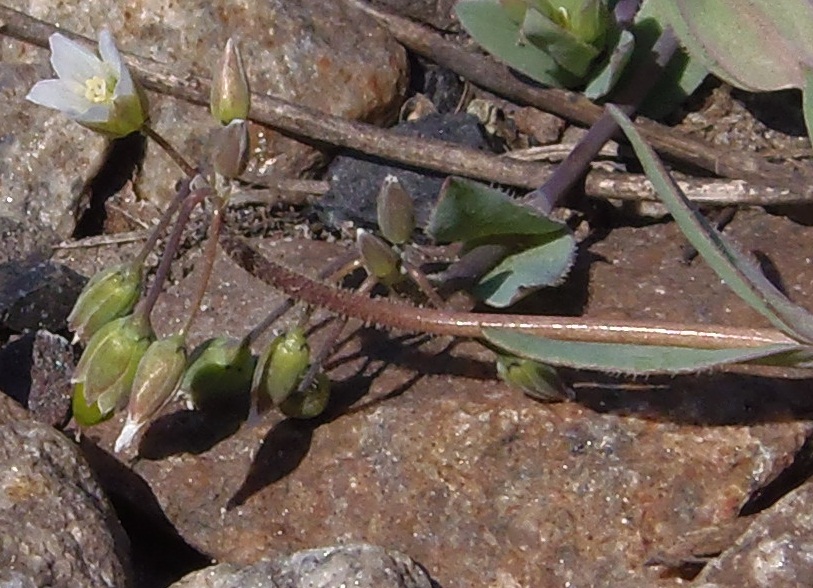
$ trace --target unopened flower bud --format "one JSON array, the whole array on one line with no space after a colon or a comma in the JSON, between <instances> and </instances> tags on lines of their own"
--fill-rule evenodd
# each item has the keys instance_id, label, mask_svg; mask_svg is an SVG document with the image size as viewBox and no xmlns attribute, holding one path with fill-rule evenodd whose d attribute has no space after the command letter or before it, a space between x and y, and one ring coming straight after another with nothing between
<instances>
[{"instance_id":1,"label":"unopened flower bud","mask_svg":"<svg viewBox=\"0 0 813 588\"><path fill-rule=\"evenodd\" d=\"M132 390L128 404L127 418L119 436L116 441L114 449L117 453L129 446L135 436L161 409L171 398L182 378L186 365L186 353L183 336L177 334L167 338L154 341L145 352L139 363L132 386Z\"/></svg>"},{"instance_id":2,"label":"unopened flower bud","mask_svg":"<svg viewBox=\"0 0 813 588\"><path fill-rule=\"evenodd\" d=\"M247 119L250 107L250 94L248 80L242 61L239 49L233 38L229 38L227 42L222 56L214 71L210 99L210 109L213 116L223 124L227 124L236 119Z\"/></svg>"},{"instance_id":3,"label":"unopened flower bud","mask_svg":"<svg viewBox=\"0 0 813 588\"><path fill-rule=\"evenodd\" d=\"M249 140L248 123L242 119L234 119L227 125L216 130L216 135L212 160L213 167L217 173L226 178L233 179L241 175L245 169L249 159Z\"/></svg>"},{"instance_id":4,"label":"unopened flower bud","mask_svg":"<svg viewBox=\"0 0 813 588\"><path fill-rule=\"evenodd\" d=\"M67 320L69 329L75 332L75 339L85 341L89 339L104 325L131 312L140 294L141 289L142 271L142 264L125 263L100 271L90 279L79 296Z\"/></svg>"},{"instance_id":5,"label":"unopened flower bud","mask_svg":"<svg viewBox=\"0 0 813 588\"><path fill-rule=\"evenodd\" d=\"M400 259L390 246L377 237L360 228L357 232L356 243L364 265L368 272L386 285L391 285L399 281L402 276L400 272Z\"/></svg>"},{"instance_id":6,"label":"unopened flower bud","mask_svg":"<svg viewBox=\"0 0 813 588\"><path fill-rule=\"evenodd\" d=\"M250 390L256 359L252 354L248 343L244 340L225 337L218 337L207 340L197 347L191 355L189 364L180 386L180 391L190 396L196 407L203 410L212 410L224 407L233 406L236 400L247 399Z\"/></svg>"},{"instance_id":7,"label":"unopened flower bud","mask_svg":"<svg viewBox=\"0 0 813 588\"><path fill-rule=\"evenodd\" d=\"M498 374L506 383L518 387L525 393L544 402L556 402L573 399L574 395L573 391L562 382L554 368L536 361L517 357L500 355L497 360L497 368Z\"/></svg>"},{"instance_id":8,"label":"unopened flower bud","mask_svg":"<svg viewBox=\"0 0 813 588\"><path fill-rule=\"evenodd\" d=\"M295 390L307 369L310 361L310 348L302 330L297 328L284 335L276 337L262 355L255 370L252 386L252 394L254 398L254 405L259 404L259 397L260 393L268 395L275 406L279 406Z\"/></svg>"},{"instance_id":9,"label":"unopened flower bud","mask_svg":"<svg viewBox=\"0 0 813 588\"><path fill-rule=\"evenodd\" d=\"M411 197L406 191L395 176L389 175L385 179L377 198L377 217L378 225L382 235L391 243L399 245L404 243L411 239L415 227L414 204Z\"/></svg>"},{"instance_id":10,"label":"unopened flower bud","mask_svg":"<svg viewBox=\"0 0 813 588\"><path fill-rule=\"evenodd\" d=\"M282 413L291 418L306 419L314 418L320 415L326 408L328 404L330 396L330 379L323 373L319 373L309 388L303 392L297 391L287 397L279 406Z\"/></svg>"},{"instance_id":11,"label":"unopened flower bud","mask_svg":"<svg viewBox=\"0 0 813 588\"><path fill-rule=\"evenodd\" d=\"M72 378L74 389L74 404L78 396L82 395L86 407L96 406L102 418L123 407L128 398L138 365L154 336L148 321L133 314L109 322L94 334L80 359Z\"/></svg>"}]
</instances>

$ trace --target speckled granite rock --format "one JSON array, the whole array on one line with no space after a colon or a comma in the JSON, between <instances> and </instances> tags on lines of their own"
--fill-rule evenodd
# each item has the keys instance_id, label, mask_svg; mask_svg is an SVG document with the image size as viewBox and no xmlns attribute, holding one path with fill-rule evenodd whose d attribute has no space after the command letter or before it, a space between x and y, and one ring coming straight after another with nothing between
<instances>
[{"instance_id":1,"label":"speckled granite rock","mask_svg":"<svg viewBox=\"0 0 813 588\"><path fill-rule=\"evenodd\" d=\"M813 502L813 484L807 482L758 515L745 533L738 539L734 545L706 567L692 586L696 588L794 588L811 585L813 574L813 516L810 509Z\"/></svg>"},{"instance_id":2,"label":"speckled granite rock","mask_svg":"<svg viewBox=\"0 0 813 588\"><path fill-rule=\"evenodd\" d=\"M301 551L290 556L243 567L227 564L222 564L190 574L169 588L302 588L334 588L340 586L351 586L361 588L432 588L432 583L424 571L405 555L371 545L356 544Z\"/></svg>"},{"instance_id":3,"label":"speckled granite rock","mask_svg":"<svg viewBox=\"0 0 813 588\"><path fill-rule=\"evenodd\" d=\"M24 97L37 80L51 76L49 67L44 63L36 65L8 63L4 52L0 61L0 118L3 122L2 140L0 140L0 215L24 224L31 235L30 239L42 245L50 245L55 238L69 236L74 228L74 208L86 181L94 175L106 143L103 138L65 119L61 114L26 102ZM26 55L32 57L34 52L28 49Z\"/></svg>"},{"instance_id":4,"label":"speckled granite rock","mask_svg":"<svg viewBox=\"0 0 813 588\"><path fill-rule=\"evenodd\" d=\"M15 0L11 7L93 38L104 25L112 30L121 48L176 66L179 72L188 71L208 79L229 35L241 38L242 52L253 90L342 117L377 122L393 119L406 87L407 60L404 50L371 18L338 2L272 0L260 3L244 0L192 1L172 3L143 0L135 2L104 0L80 7L44 0ZM153 95L151 112L152 124L194 162L205 158L209 130L214 127L208 109ZM250 171L292 176L317 163L316 151L263 128L254 127L255 162ZM166 201L180 172L160 150L151 144L136 188L145 196L161 204ZM31 49L14 44L4 48L4 60L31 59ZM40 121L44 110L27 105L23 111L29 120ZM97 148L90 147L85 153L97 154ZM45 52L40 52L40 62L46 59Z\"/></svg>"},{"instance_id":5,"label":"speckled granite rock","mask_svg":"<svg viewBox=\"0 0 813 588\"><path fill-rule=\"evenodd\" d=\"M61 434L47 426L30 421L19 407L5 395L0 395L0 586L99 587L127 587L131 582L127 538L95 479L73 444Z\"/></svg>"}]
</instances>

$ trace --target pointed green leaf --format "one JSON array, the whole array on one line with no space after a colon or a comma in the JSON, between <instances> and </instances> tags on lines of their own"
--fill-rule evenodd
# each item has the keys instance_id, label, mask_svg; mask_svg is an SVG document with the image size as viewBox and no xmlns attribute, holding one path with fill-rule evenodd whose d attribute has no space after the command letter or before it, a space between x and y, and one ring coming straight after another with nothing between
<instances>
[{"instance_id":1,"label":"pointed green leaf","mask_svg":"<svg viewBox=\"0 0 813 588\"><path fill-rule=\"evenodd\" d=\"M649 179L655 188L660 198L688 240L724 282L746 302L778 328L793 338L809 343L813 341L813 316L808 311L792 302L769 281L757 266L731 246L690 203L663 166L654 151L647 145L630 120L621 110L612 105L607 105L608 110L627 136Z\"/></svg>"},{"instance_id":2,"label":"pointed green leaf","mask_svg":"<svg viewBox=\"0 0 813 588\"><path fill-rule=\"evenodd\" d=\"M483 330L484 338L501 349L518 356L556 366L638 375L665 373L688 373L728 364L751 362L797 350L801 347L793 344L778 344L759 347L731 349L702 349L683 347L563 341L545 338L509 329L488 328Z\"/></svg>"},{"instance_id":3,"label":"pointed green leaf","mask_svg":"<svg viewBox=\"0 0 813 588\"><path fill-rule=\"evenodd\" d=\"M585 96L593 100L597 99L609 93L613 88L623 73L634 52L635 44L635 39L633 34L629 31L624 30L618 37L618 40L610 54L609 58L604 66L586 87L584 91Z\"/></svg>"},{"instance_id":4,"label":"pointed green leaf","mask_svg":"<svg viewBox=\"0 0 813 588\"><path fill-rule=\"evenodd\" d=\"M813 56L813 38L810 34L810 27L813 22L813 4L806 0L679 0L673 3L674 11L668 22L692 56L701 59L714 74L740 88L753 91L768 91L794 87L801 88L804 84L803 64L810 63Z\"/></svg>"},{"instance_id":5,"label":"pointed green leaf","mask_svg":"<svg viewBox=\"0 0 813 588\"><path fill-rule=\"evenodd\" d=\"M468 180L450 178L445 184L426 230L438 242L462 241L467 250L479 245L498 244L507 246L511 252L496 267L483 277L473 293L491 306L505 307L539 288L559 284L572 265L575 254L575 240L567 226L542 216L497 190Z\"/></svg>"},{"instance_id":6,"label":"pointed green leaf","mask_svg":"<svg viewBox=\"0 0 813 588\"><path fill-rule=\"evenodd\" d=\"M558 65L551 55L522 37L519 23L512 20L509 14L516 14L512 11L506 11L498 0L462 0L455 6L455 12L462 25L471 36L490 53L503 61L508 65L542 84L557 87L573 87L579 84L579 80Z\"/></svg>"},{"instance_id":7,"label":"pointed green leaf","mask_svg":"<svg viewBox=\"0 0 813 588\"><path fill-rule=\"evenodd\" d=\"M442 188L437 205L433 211L427 227L429 233L437 242L471 241L497 235L518 235L533 236L565 233L569 231L565 224L541 216L531 209L522 205L498 190L476 182L459 178L450 178Z\"/></svg>"},{"instance_id":8,"label":"pointed green leaf","mask_svg":"<svg viewBox=\"0 0 813 588\"><path fill-rule=\"evenodd\" d=\"M528 294L542 287L559 285L569 271L575 258L575 238L569 234L563 234L552 239L546 239L539 245L507 257L491 271L483 277L473 291L478 298L495 307L502 308L509 306Z\"/></svg>"}]
</instances>

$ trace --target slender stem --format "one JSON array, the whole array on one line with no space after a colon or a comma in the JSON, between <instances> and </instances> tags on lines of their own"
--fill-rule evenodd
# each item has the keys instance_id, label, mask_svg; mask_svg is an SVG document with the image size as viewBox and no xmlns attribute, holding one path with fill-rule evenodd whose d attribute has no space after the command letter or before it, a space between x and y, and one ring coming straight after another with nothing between
<instances>
[{"instance_id":1,"label":"slender stem","mask_svg":"<svg viewBox=\"0 0 813 588\"><path fill-rule=\"evenodd\" d=\"M403 331L462 337L481 338L483 328L507 328L559 340L668 346L678 346L715 349L756 347L769 344L791 344L798 343L774 329L739 328L724 326L692 325L641 321L613 322L595 319L552 316L491 314L458 312L415 307L382 299L373 299L317 282L268 259L236 236L222 235L221 244L234 261L257 278L290 296L310 304L384 328Z\"/></svg>"},{"instance_id":2,"label":"slender stem","mask_svg":"<svg viewBox=\"0 0 813 588\"><path fill-rule=\"evenodd\" d=\"M146 124L141 129L142 133L157 143L181 169L190 179L198 173L197 169L187 162L185 158L162 136L150 126Z\"/></svg>"},{"instance_id":3,"label":"slender stem","mask_svg":"<svg viewBox=\"0 0 813 588\"><path fill-rule=\"evenodd\" d=\"M201 303L207 290L209 281L217 254L217 245L223 222L223 213L227 202L224 198L216 197L212 217L208 226L206 242L203 254L201 268L196 291L193 297L189 315L184 325L180 331L182 335L188 333L200 309Z\"/></svg>"},{"instance_id":4,"label":"slender stem","mask_svg":"<svg viewBox=\"0 0 813 588\"><path fill-rule=\"evenodd\" d=\"M156 303L168 275L171 264L177 252L181 237L192 210L208 195L209 189L199 189L192 192L185 198L162 255L155 277L146 297L139 302L134 314L148 317Z\"/></svg>"},{"instance_id":5,"label":"slender stem","mask_svg":"<svg viewBox=\"0 0 813 588\"><path fill-rule=\"evenodd\" d=\"M355 251L351 250L338 258L323 268L317 275L320 280L326 279L329 282L336 282L361 266L361 261ZM297 301L293 298L288 298L279 305L261 322L252 329L246 337L249 344L253 344L259 337L264 332L275 322L292 308Z\"/></svg>"},{"instance_id":6,"label":"slender stem","mask_svg":"<svg viewBox=\"0 0 813 588\"><path fill-rule=\"evenodd\" d=\"M179 188L169 205L161 217L158 224L152 231L134 261L137 264L143 264L147 257L154 247L160 237L166 229L173 216L183 202L190 195L190 185L191 179L187 177L182 180Z\"/></svg>"},{"instance_id":7,"label":"slender stem","mask_svg":"<svg viewBox=\"0 0 813 588\"><path fill-rule=\"evenodd\" d=\"M589 130L567 157L559 165L541 187L528 194L524 200L526 204L547 215L561 202L568 192L589 170L589 164L618 130L618 125L610 114L604 113ZM651 61L638 68L630 81L621 91L616 99L621 109L629 116L634 113L660 78L661 73L678 49L678 41L671 28L667 27L659 37L651 51Z\"/></svg>"}]
</instances>

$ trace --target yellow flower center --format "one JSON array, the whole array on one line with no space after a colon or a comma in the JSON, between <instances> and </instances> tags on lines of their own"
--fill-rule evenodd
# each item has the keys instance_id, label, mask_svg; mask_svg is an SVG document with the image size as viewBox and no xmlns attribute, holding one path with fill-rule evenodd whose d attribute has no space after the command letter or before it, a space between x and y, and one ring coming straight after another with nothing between
<instances>
[{"instance_id":1,"label":"yellow flower center","mask_svg":"<svg viewBox=\"0 0 813 588\"><path fill-rule=\"evenodd\" d=\"M98 76L95 76L85 81L85 97L90 101L94 103L103 103L108 102L112 99L113 91L112 84L109 84L107 80Z\"/></svg>"}]
</instances>

